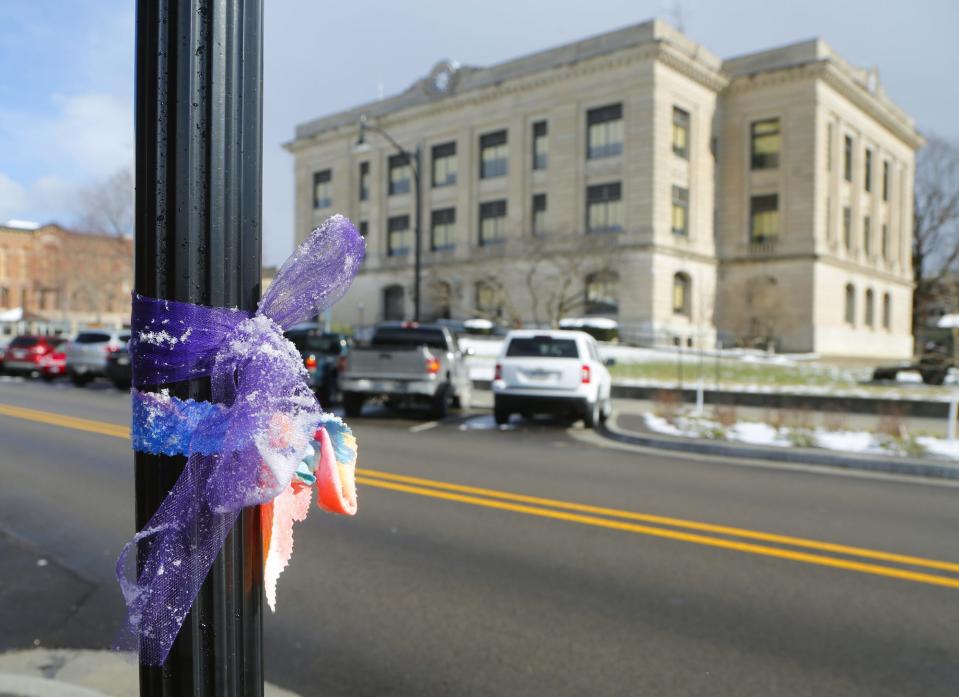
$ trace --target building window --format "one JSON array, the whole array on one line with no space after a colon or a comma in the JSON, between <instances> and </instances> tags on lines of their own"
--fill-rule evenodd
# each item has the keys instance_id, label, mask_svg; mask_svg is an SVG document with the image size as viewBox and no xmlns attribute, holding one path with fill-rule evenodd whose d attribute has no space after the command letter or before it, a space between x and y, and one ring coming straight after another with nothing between
<instances>
[{"instance_id":1,"label":"building window","mask_svg":"<svg viewBox=\"0 0 959 697\"><path fill-rule=\"evenodd\" d=\"M882 185L882 200L888 203L889 197L889 164L888 160L883 162Z\"/></svg>"},{"instance_id":2,"label":"building window","mask_svg":"<svg viewBox=\"0 0 959 697\"><path fill-rule=\"evenodd\" d=\"M546 121L540 121L533 124L532 129L532 170L542 170L547 168L548 162L548 127Z\"/></svg>"},{"instance_id":3,"label":"building window","mask_svg":"<svg viewBox=\"0 0 959 697\"><path fill-rule=\"evenodd\" d=\"M359 166L359 201L367 201L369 198L370 169L369 162L362 162Z\"/></svg>"},{"instance_id":4,"label":"building window","mask_svg":"<svg viewBox=\"0 0 959 697\"><path fill-rule=\"evenodd\" d=\"M873 154L871 149L867 148L865 151L864 166L864 189L867 193L872 191L872 164Z\"/></svg>"},{"instance_id":5,"label":"building window","mask_svg":"<svg viewBox=\"0 0 959 697\"><path fill-rule=\"evenodd\" d=\"M388 194L392 196L409 193L411 186L411 170L407 154L397 154L389 157L388 162L388 174L389 178L388 187Z\"/></svg>"},{"instance_id":6,"label":"building window","mask_svg":"<svg viewBox=\"0 0 959 697\"><path fill-rule=\"evenodd\" d=\"M751 170L773 169L779 167L780 139L780 121L777 117L754 122L751 125Z\"/></svg>"},{"instance_id":7,"label":"building window","mask_svg":"<svg viewBox=\"0 0 959 697\"><path fill-rule=\"evenodd\" d=\"M497 243L504 241L507 210L507 202L502 200L481 203L479 207L479 242L480 246Z\"/></svg>"},{"instance_id":8,"label":"building window","mask_svg":"<svg viewBox=\"0 0 959 697\"><path fill-rule=\"evenodd\" d=\"M455 185L457 181L457 165L456 142L451 142L438 145L432 147L432 184L433 188Z\"/></svg>"},{"instance_id":9,"label":"building window","mask_svg":"<svg viewBox=\"0 0 959 697\"><path fill-rule=\"evenodd\" d=\"M431 249L435 251L440 250L452 250L455 246L455 208L446 208L432 211L431 218Z\"/></svg>"},{"instance_id":10,"label":"building window","mask_svg":"<svg viewBox=\"0 0 959 697\"><path fill-rule=\"evenodd\" d=\"M845 322L850 325L855 326L855 287L851 284L847 284L845 288Z\"/></svg>"},{"instance_id":11,"label":"building window","mask_svg":"<svg viewBox=\"0 0 959 697\"><path fill-rule=\"evenodd\" d=\"M405 300L403 287L399 285L391 285L383 288L383 318L387 321L399 321L404 319L405 312L404 310Z\"/></svg>"},{"instance_id":12,"label":"building window","mask_svg":"<svg viewBox=\"0 0 959 697\"><path fill-rule=\"evenodd\" d=\"M587 159L595 159L620 155L623 149L622 104L614 104L587 111Z\"/></svg>"},{"instance_id":13,"label":"building window","mask_svg":"<svg viewBox=\"0 0 959 697\"><path fill-rule=\"evenodd\" d=\"M779 236L778 193L750 197L750 242L754 244L761 244L775 241Z\"/></svg>"},{"instance_id":14,"label":"building window","mask_svg":"<svg viewBox=\"0 0 959 697\"><path fill-rule=\"evenodd\" d=\"M508 167L508 155L507 130L502 130L480 136L480 179L506 176Z\"/></svg>"},{"instance_id":15,"label":"building window","mask_svg":"<svg viewBox=\"0 0 959 697\"><path fill-rule=\"evenodd\" d=\"M828 195L826 198L825 213L826 217L825 226L827 239L831 241L833 233L832 224L832 199Z\"/></svg>"},{"instance_id":16,"label":"building window","mask_svg":"<svg viewBox=\"0 0 959 697\"><path fill-rule=\"evenodd\" d=\"M833 124L830 122L827 126L827 148L826 167L827 171L832 171L833 149Z\"/></svg>"},{"instance_id":17,"label":"building window","mask_svg":"<svg viewBox=\"0 0 959 697\"><path fill-rule=\"evenodd\" d=\"M881 247L880 252L883 259L886 260L889 258L888 239L888 224L883 223L881 227Z\"/></svg>"},{"instance_id":18,"label":"building window","mask_svg":"<svg viewBox=\"0 0 959 697\"><path fill-rule=\"evenodd\" d=\"M874 293L872 289L867 289L865 295L865 323L869 328L874 328Z\"/></svg>"},{"instance_id":19,"label":"building window","mask_svg":"<svg viewBox=\"0 0 959 697\"><path fill-rule=\"evenodd\" d=\"M673 185L672 190L672 233L676 235L688 236L688 189Z\"/></svg>"},{"instance_id":20,"label":"building window","mask_svg":"<svg viewBox=\"0 0 959 697\"><path fill-rule=\"evenodd\" d=\"M606 270L587 275L585 285L585 315L618 315L618 293L619 277L617 273Z\"/></svg>"},{"instance_id":21,"label":"building window","mask_svg":"<svg viewBox=\"0 0 959 697\"><path fill-rule=\"evenodd\" d=\"M586 196L586 224L588 233L621 232L623 223L622 216L621 189L621 183L614 183L591 186L587 187Z\"/></svg>"},{"instance_id":22,"label":"building window","mask_svg":"<svg viewBox=\"0 0 959 697\"><path fill-rule=\"evenodd\" d=\"M540 236L546 233L547 194L542 193L538 194L534 194L532 198L532 218L531 222L532 232L535 236Z\"/></svg>"},{"instance_id":23,"label":"building window","mask_svg":"<svg viewBox=\"0 0 959 697\"><path fill-rule=\"evenodd\" d=\"M487 280L478 282L475 288L477 313L483 316L493 318L500 318L503 314L503 294L501 286L494 281Z\"/></svg>"},{"instance_id":24,"label":"building window","mask_svg":"<svg viewBox=\"0 0 959 697\"><path fill-rule=\"evenodd\" d=\"M404 256L409 254L410 236L409 215L401 215L388 218L388 229L387 252L387 256Z\"/></svg>"},{"instance_id":25,"label":"building window","mask_svg":"<svg viewBox=\"0 0 959 697\"><path fill-rule=\"evenodd\" d=\"M864 252L868 258L872 252L871 229L871 220L869 216L864 216L863 221L863 244Z\"/></svg>"},{"instance_id":26,"label":"building window","mask_svg":"<svg viewBox=\"0 0 959 697\"><path fill-rule=\"evenodd\" d=\"M845 181L850 182L852 181L853 154L853 140L851 136L847 135L844 138L844 160L843 169Z\"/></svg>"},{"instance_id":27,"label":"building window","mask_svg":"<svg viewBox=\"0 0 959 697\"><path fill-rule=\"evenodd\" d=\"M674 106L672 120L672 147L673 151L676 155L685 159L689 159L689 138L690 116L688 112L684 110Z\"/></svg>"},{"instance_id":28,"label":"building window","mask_svg":"<svg viewBox=\"0 0 959 697\"><path fill-rule=\"evenodd\" d=\"M681 272L675 274L673 278L673 313L679 315L690 316L690 300L691 282L690 277L686 274Z\"/></svg>"},{"instance_id":29,"label":"building window","mask_svg":"<svg viewBox=\"0 0 959 697\"><path fill-rule=\"evenodd\" d=\"M360 221L359 226L359 233L365 240L368 236L369 226L368 221Z\"/></svg>"},{"instance_id":30,"label":"building window","mask_svg":"<svg viewBox=\"0 0 959 697\"><path fill-rule=\"evenodd\" d=\"M847 251L852 251L852 233L851 224L852 220L851 213L851 209L848 205L843 208L843 215L842 228L844 245Z\"/></svg>"},{"instance_id":31,"label":"building window","mask_svg":"<svg viewBox=\"0 0 959 697\"><path fill-rule=\"evenodd\" d=\"M314 192L313 201L313 205L315 209L329 208L332 204L332 186L331 182L332 176L331 169L319 171L314 173L313 180Z\"/></svg>"},{"instance_id":32,"label":"building window","mask_svg":"<svg viewBox=\"0 0 959 697\"><path fill-rule=\"evenodd\" d=\"M0 307L8 308L10 305L10 293L8 288L4 287L0 287Z\"/></svg>"},{"instance_id":33,"label":"building window","mask_svg":"<svg viewBox=\"0 0 959 697\"><path fill-rule=\"evenodd\" d=\"M889 330L891 329L891 295L887 292L883 294L882 317L882 324L884 329Z\"/></svg>"}]
</instances>

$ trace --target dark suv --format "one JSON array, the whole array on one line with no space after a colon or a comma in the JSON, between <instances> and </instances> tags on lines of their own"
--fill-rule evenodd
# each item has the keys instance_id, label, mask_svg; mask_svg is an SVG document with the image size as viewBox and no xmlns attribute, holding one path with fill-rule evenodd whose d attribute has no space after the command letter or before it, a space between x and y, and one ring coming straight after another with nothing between
<instances>
[{"instance_id":1,"label":"dark suv","mask_svg":"<svg viewBox=\"0 0 959 697\"><path fill-rule=\"evenodd\" d=\"M284 334L296 347L303 358L305 366L310 376L310 383L321 405L326 408L337 399L337 380L340 358L345 356L352 342L348 335L337 333L326 333L316 325L293 327Z\"/></svg>"}]
</instances>

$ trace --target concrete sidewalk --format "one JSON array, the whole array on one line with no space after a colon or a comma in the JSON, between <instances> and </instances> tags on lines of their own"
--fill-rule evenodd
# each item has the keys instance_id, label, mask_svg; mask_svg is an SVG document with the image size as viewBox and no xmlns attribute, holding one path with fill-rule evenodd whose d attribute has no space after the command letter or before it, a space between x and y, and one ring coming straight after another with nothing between
<instances>
[{"instance_id":1,"label":"concrete sidewalk","mask_svg":"<svg viewBox=\"0 0 959 697\"><path fill-rule=\"evenodd\" d=\"M646 427L643 414L651 409L650 403L632 400L614 400L614 415L600 432L613 440L640 446L682 452L712 455L742 459L763 460L897 474L930 478L959 480L959 463L939 458L913 458L867 454L861 455L816 448L762 446L739 442L711 440L655 433Z\"/></svg>"},{"instance_id":2,"label":"concrete sidewalk","mask_svg":"<svg viewBox=\"0 0 959 697\"><path fill-rule=\"evenodd\" d=\"M139 694L137 661L135 655L108 651L38 648L0 654L0 697L130 697ZM266 697L298 697L295 694L267 683L265 690Z\"/></svg>"}]
</instances>

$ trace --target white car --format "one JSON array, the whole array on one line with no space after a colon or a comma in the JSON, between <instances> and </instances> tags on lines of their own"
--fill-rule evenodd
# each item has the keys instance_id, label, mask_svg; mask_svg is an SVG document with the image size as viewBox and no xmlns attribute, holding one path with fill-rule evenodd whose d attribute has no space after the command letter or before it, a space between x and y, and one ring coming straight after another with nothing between
<instances>
[{"instance_id":1,"label":"white car","mask_svg":"<svg viewBox=\"0 0 959 697\"><path fill-rule=\"evenodd\" d=\"M508 333L496 363L492 387L494 395L494 414L497 424L506 424L513 413L519 413L525 416L544 413L569 415L574 419L582 419L587 428L595 427L611 415L611 377L599 354L597 344L591 336L581 331L515 330Z\"/></svg>"}]
</instances>

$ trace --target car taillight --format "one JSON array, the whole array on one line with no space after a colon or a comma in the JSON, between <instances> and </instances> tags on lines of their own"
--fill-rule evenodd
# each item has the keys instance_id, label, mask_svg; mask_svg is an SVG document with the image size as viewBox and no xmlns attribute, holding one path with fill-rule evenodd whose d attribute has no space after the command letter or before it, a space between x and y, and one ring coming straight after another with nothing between
<instances>
[{"instance_id":1,"label":"car taillight","mask_svg":"<svg viewBox=\"0 0 959 697\"><path fill-rule=\"evenodd\" d=\"M494 372L494 380L502 380L502 368L501 364L496 364Z\"/></svg>"},{"instance_id":2,"label":"car taillight","mask_svg":"<svg viewBox=\"0 0 959 697\"><path fill-rule=\"evenodd\" d=\"M581 366L581 371L580 375L582 384L589 384L591 380L591 368L585 364Z\"/></svg>"},{"instance_id":3,"label":"car taillight","mask_svg":"<svg viewBox=\"0 0 959 697\"><path fill-rule=\"evenodd\" d=\"M118 352L120 350L118 346L112 345L108 345L104 347L104 351L109 354Z\"/></svg>"},{"instance_id":4,"label":"car taillight","mask_svg":"<svg viewBox=\"0 0 959 697\"><path fill-rule=\"evenodd\" d=\"M45 350L45 346L39 344L32 347L31 347L30 351L35 354L43 354Z\"/></svg>"},{"instance_id":5,"label":"car taillight","mask_svg":"<svg viewBox=\"0 0 959 697\"><path fill-rule=\"evenodd\" d=\"M312 370L317 367L317 358L313 355L311 355L306 358L304 362L307 369Z\"/></svg>"},{"instance_id":6,"label":"car taillight","mask_svg":"<svg viewBox=\"0 0 959 697\"><path fill-rule=\"evenodd\" d=\"M435 357L431 357L426 360L426 372L429 374L435 374L440 371L441 367L440 361Z\"/></svg>"}]
</instances>

